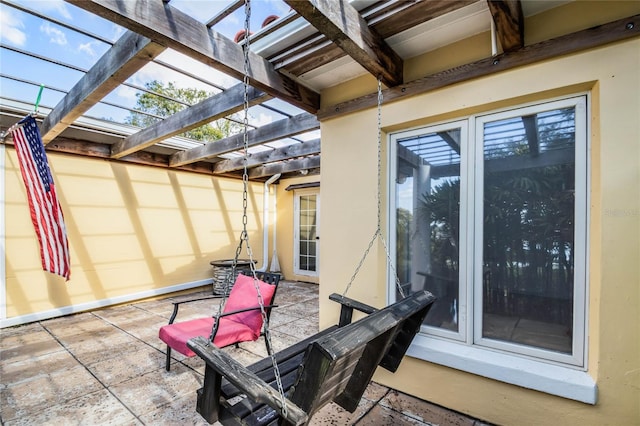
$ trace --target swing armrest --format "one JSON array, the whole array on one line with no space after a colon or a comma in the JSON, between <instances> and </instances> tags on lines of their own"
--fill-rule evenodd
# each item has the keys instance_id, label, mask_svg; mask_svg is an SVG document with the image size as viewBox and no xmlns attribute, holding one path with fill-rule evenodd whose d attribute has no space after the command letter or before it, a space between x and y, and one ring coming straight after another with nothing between
<instances>
[{"instance_id":1,"label":"swing armrest","mask_svg":"<svg viewBox=\"0 0 640 426\"><path fill-rule=\"evenodd\" d=\"M330 300L337 302L341 304L341 310L340 314L339 327L352 323L353 309L357 310L366 314L371 314L377 311L378 309L371 306L355 300L336 293L332 293L329 297Z\"/></svg>"},{"instance_id":2,"label":"swing armrest","mask_svg":"<svg viewBox=\"0 0 640 426\"><path fill-rule=\"evenodd\" d=\"M219 295L221 296L210 296L193 299L175 302L172 302L174 306L173 311L168 324L173 324L174 321L177 316L179 308L179 306L183 304L188 303L199 301L213 299L220 299L224 297L224 296Z\"/></svg>"},{"instance_id":3,"label":"swing armrest","mask_svg":"<svg viewBox=\"0 0 640 426\"><path fill-rule=\"evenodd\" d=\"M239 389L241 393L246 395L254 401L265 404L271 407L283 418L295 425L304 424L309 417L300 407L285 398L286 416L283 412L282 398L278 391L262 380L255 374L235 360L222 350L211 344L204 337L197 337L189 340L186 345L206 362L206 367L203 387L198 393L197 410L208 421L216 421L219 410L219 399L222 376Z\"/></svg>"}]
</instances>

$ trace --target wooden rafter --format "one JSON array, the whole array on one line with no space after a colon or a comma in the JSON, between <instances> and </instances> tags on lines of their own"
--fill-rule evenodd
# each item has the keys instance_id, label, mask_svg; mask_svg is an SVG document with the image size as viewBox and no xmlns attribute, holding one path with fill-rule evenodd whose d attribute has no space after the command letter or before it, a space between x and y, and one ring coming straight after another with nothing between
<instances>
[{"instance_id":1,"label":"wooden rafter","mask_svg":"<svg viewBox=\"0 0 640 426\"><path fill-rule=\"evenodd\" d=\"M597 47L610 43L640 36L640 14L629 17L534 44L526 46L519 50L484 59L456 67L418 79L402 85L384 90L383 94L385 103L393 102L480 77L486 76L518 67ZM377 93L373 93L345 102L324 107L317 114L318 118L322 120L375 107L377 103Z\"/></svg>"},{"instance_id":2,"label":"wooden rafter","mask_svg":"<svg viewBox=\"0 0 640 426\"><path fill-rule=\"evenodd\" d=\"M374 76L381 79L384 84L391 87L401 84L403 80L403 61L374 30L368 27L367 23L353 6L349 2L342 0L311 0L307 1L291 0L284 1L313 26Z\"/></svg>"},{"instance_id":3,"label":"wooden rafter","mask_svg":"<svg viewBox=\"0 0 640 426\"><path fill-rule=\"evenodd\" d=\"M52 140L69 126L79 117L102 99L106 95L154 58L165 50L164 47L138 34L131 32L127 32L111 47L79 81L45 118L41 128L42 140L45 145Z\"/></svg>"},{"instance_id":4,"label":"wooden rafter","mask_svg":"<svg viewBox=\"0 0 640 426\"><path fill-rule=\"evenodd\" d=\"M293 144L272 150L249 155L247 159L247 167L252 168L264 164L272 163L315 154L319 154L321 146L320 139L313 140L298 144ZM230 173L244 168L244 158L237 158L220 161L214 164L214 173Z\"/></svg>"},{"instance_id":5,"label":"wooden rafter","mask_svg":"<svg viewBox=\"0 0 640 426\"><path fill-rule=\"evenodd\" d=\"M253 130L247 132L249 146L253 146L292 136L313 130L319 129L320 124L314 115L307 113L303 113L296 116L276 121ZM214 142L210 142L202 146L184 151L178 152L171 157L170 163L171 167L180 166L238 150L243 147L244 135L240 133Z\"/></svg>"},{"instance_id":6,"label":"wooden rafter","mask_svg":"<svg viewBox=\"0 0 640 426\"><path fill-rule=\"evenodd\" d=\"M138 33L162 45L173 49L223 72L235 78L242 79L244 75L244 56L242 47L195 19L166 3L150 0L123 1L115 0L65 0L68 2ZM251 85L263 91L288 102L308 112L316 112L319 107L319 94L276 71L270 62L256 54L249 52L249 80Z\"/></svg>"},{"instance_id":7,"label":"wooden rafter","mask_svg":"<svg viewBox=\"0 0 640 426\"><path fill-rule=\"evenodd\" d=\"M314 169L320 167L321 160L319 155L277 163L268 164L254 168L249 171L249 178L255 179L270 176L277 174L291 173L296 171Z\"/></svg>"},{"instance_id":8,"label":"wooden rafter","mask_svg":"<svg viewBox=\"0 0 640 426\"><path fill-rule=\"evenodd\" d=\"M112 149L112 157L117 159L148 147L160 141L185 132L217 119L227 116L242 109L244 102L244 84L239 84L229 89L181 111L161 121L155 123L115 144ZM248 94L250 105L265 101L271 97L250 87Z\"/></svg>"},{"instance_id":9,"label":"wooden rafter","mask_svg":"<svg viewBox=\"0 0 640 426\"><path fill-rule=\"evenodd\" d=\"M111 145L107 144L67 138L63 136L59 136L46 146L47 152L56 152L93 158L109 160L114 160L110 157ZM161 154L144 151L139 151L131 154L119 161L135 164L165 168L169 168L169 156L166 154ZM208 174L213 173L213 163L199 162L172 169Z\"/></svg>"},{"instance_id":10,"label":"wooden rafter","mask_svg":"<svg viewBox=\"0 0 640 426\"><path fill-rule=\"evenodd\" d=\"M427 1L407 2L397 2L392 5L393 14L379 8L375 11L363 10L361 14L372 28L383 38L387 38L412 27L481 0L464 0L460 1L442 0L431 0ZM292 74L298 76L310 71L339 58L345 56L345 52L325 38L317 34L310 38L308 43L303 44L286 49L286 51L280 52L273 58L277 68L282 67Z\"/></svg>"},{"instance_id":11,"label":"wooden rafter","mask_svg":"<svg viewBox=\"0 0 640 426\"><path fill-rule=\"evenodd\" d=\"M428 0L430 1L401 2L393 3L399 8L392 13L387 15L366 17L370 26L375 29L377 33L384 38L389 37L443 15L474 3L481 0Z\"/></svg>"},{"instance_id":12,"label":"wooden rafter","mask_svg":"<svg viewBox=\"0 0 640 426\"><path fill-rule=\"evenodd\" d=\"M524 46L524 18L521 1L519 0L487 0L488 5L494 22L499 42L504 52L511 52L519 49Z\"/></svg>"}]
</instances>

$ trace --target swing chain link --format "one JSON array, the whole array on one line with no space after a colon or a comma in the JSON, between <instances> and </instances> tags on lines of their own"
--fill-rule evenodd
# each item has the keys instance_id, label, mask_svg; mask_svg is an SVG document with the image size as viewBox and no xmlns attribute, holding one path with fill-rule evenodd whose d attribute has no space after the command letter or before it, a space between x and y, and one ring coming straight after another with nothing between
<instances>
[{"instance_id":1,"label":"swing chain link","mask_svg":"<svg viewBox=\"0 0 640 426\"><path fill-rule=\"evenodd\" d=\"M382 124L381 119L382 115L381 110L383 99L382 84L381 77L379 77L377 91L377 224L376 229L367 247L342 295L345 296L354 282L370 251L378 237L381 241L386 253L387 264L394 276L396 288L402 299L406 297L394 264L391 258L390 252L383 234L382 235L381 221L382 211L381 204L382 192L381 188L382 170Z\"/></svg>"},{"instance_id":2,"label":"swing chain link","mask_svg":"<svg viewBox=\"0 0 640 426\"><path fill-rule=\"evenodd\" d=\"M262 318L263 322L263 331L265 339L267 343L268 354L271 359L278 390L281 398L282 412L286 418L287 412L286 398L283 385L281 380L281 376L271 341L271 334L268 325L268 319L264 304L264 300L260 290L252 249L249 243L249 235L247 230L248 218L248 194L249 178L248 174L249 124L249 114L250 66L249 60L250 48L250 36L251 0L244 0L245 15L243 48L244 58L244 68L243 83L244 87L243 102L243 181L243 197L242 206L243 210L242 223L243 227L233 263L231 277L235 277L235 272L238 260L241 254L243 240L246 241L246 248L253 280L254 286L256 290ZM267 226L266 222L263 226Z\"/></svg>"}]
</instances>

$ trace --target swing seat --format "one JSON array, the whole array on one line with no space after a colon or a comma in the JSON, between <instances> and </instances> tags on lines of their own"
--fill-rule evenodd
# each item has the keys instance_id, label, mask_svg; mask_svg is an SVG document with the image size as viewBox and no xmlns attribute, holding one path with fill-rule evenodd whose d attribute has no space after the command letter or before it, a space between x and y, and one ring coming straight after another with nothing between
<instances>
[{"instance_id":1,"label":"swing seat","mask_svg":"<svg viewBox=\"0 0 640 426\"><path fill-rule=\"evenodd\" d=\"M167 344L166 359L166 370L170 371L171 354L172 349L190 358L196 354L187 347L187 341L194 337L201 336L208 339L214 330L214 344L219 347L223 347L242 342L257 340L263 333L263 320L253 279L250 272L241 272L238 276L228 297L222 314L179 322L174 322L178 314L179 306L192 302L220 298L224 296L213 296L178 302L174 302L174 308L168 324L160 328L159 333L160 340ZM273 301L281 275L262 272L257 272L258 283L263 300L267 321L269 320ZM265 338L265 343L268 349L268 343Z\"/></svg>"},{"instance_id":2,"label":"swing seat","mask_svg":"<svg viewBox=\"0 0 640 426\"><path fill-rule=\"evenodd\" d=\"M207 362L203 387L197 391L197 410L208 423L220 422L225 425L307 425L315 412L332 400L350 412L354 412L377 367L381 366L391 372L395 372L433 303L436 297L426 291L421 291L380 310L339 295L331 295L330 299L339 302L342 306L339 324L322 331L274 355L278 368L278 374L274 371L272 359L268 357L248 367L244 367L225 352L201 337L189 340L186 345ZM350 320L354 309L370 314L352 323L343 323ZM277 389L276 377L280 377L287 398L283 400Z\"/></svg>"}]
</instances>

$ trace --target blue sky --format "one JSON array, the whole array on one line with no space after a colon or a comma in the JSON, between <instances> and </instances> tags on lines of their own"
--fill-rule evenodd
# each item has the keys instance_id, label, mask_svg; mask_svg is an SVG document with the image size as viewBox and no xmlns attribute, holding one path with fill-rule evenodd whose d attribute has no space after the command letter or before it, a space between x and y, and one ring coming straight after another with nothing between
<instances>
[{"instance_id":1,"label":"blue sky","mask_svg":"<svg viewBox=\"0 0 640 426\"><path fill-rule=\"evenodd\" d=\"M0 38L2 45L24 50L87 70L110 48L108 44L69 29L15 9L5 4L0 4ZM16 76L45 86L40 105L54 107L64 95L55 89L70 90L84 73L27 56L2 48L0 52L0 70L3 75ZM60 0L9 0L18 4L113 42L121 36L125 29ZM140 86L152 80L172 82L181 87L196 87L215 92L212 87L151 62L127 81ZM199 63L174 52L165 51L158 59L178 66L192 73L226 87L238 82ZM226 0L171 0L171 5L201 21L207 21L231 2ZM269 15L286 16L290 7L280 0L252 0L251 5L252 12L251 27L252 32L258 31L264 19ZM16 99L34 104L39 87L17 82L7 78L0 78L0 95L4 98ZM238 30L244 28L244 8L240 8L213 28L217 31L232 39ZM120 86L105 98L110 102L132 108L136 101L136 90L125 86ZM87 115L110 118L122 122L129 112L118 108L97 104ZM273 115L264 108L252 108L252 123L259 125L273 120ZM284 103L274 100L271 105L285 108ZM287 107L289 113L299 112Z\"/></svg>"}]
</instances>

